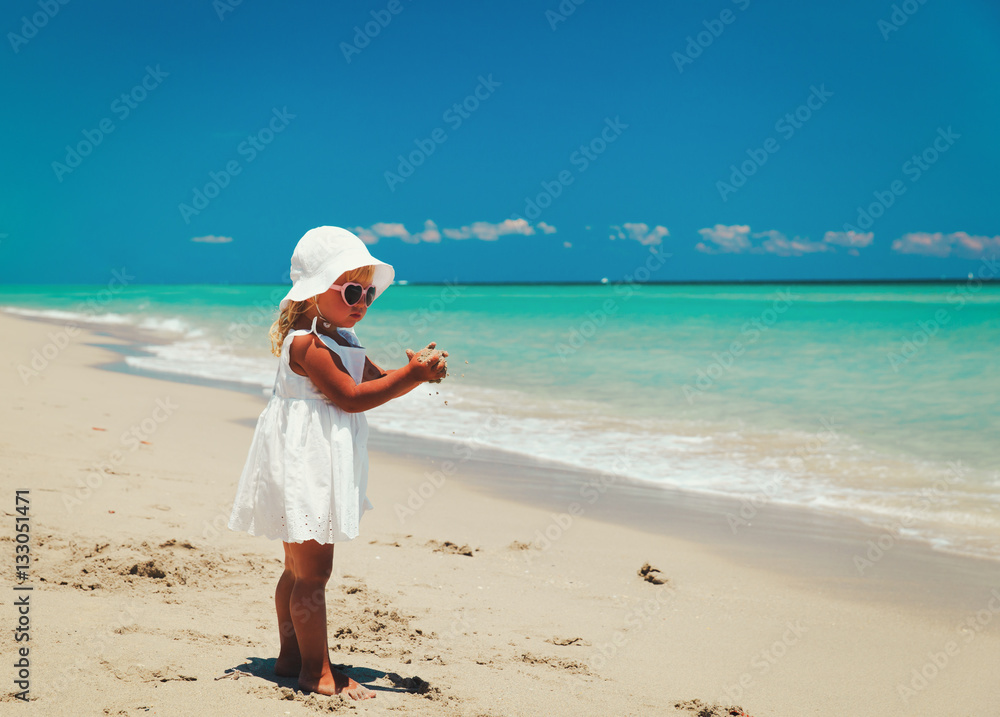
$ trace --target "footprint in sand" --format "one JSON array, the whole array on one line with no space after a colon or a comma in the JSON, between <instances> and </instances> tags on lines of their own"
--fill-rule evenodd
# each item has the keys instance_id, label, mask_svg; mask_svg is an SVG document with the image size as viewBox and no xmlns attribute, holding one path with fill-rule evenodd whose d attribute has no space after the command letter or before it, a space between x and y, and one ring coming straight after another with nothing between
<instances>
[{"instance_id":1,"label":"footprint in sand","mask_svg":"<svg viewBox=\"0 0 1000 717\"><path fill-rule=\"evenodd\" d=\"M532 543L529 543L515 540L507 546L509 550L529 550L535 547Z\"/></svg>"},{"instance_id":2,"label":"footprint in sand","mask_svg":"<svg viewBox=\"0 0 1000 717\"><path fill-rule=\"evenodd\" d=\"M675 703L674 708L695 713L696 717L752 717L739 706L730 706L728 707L717 704L709 704L696 699L683 702Z\"/></svg>"},{"instance_id":3,"label":"footprint in sand","mask_svg":"<svg viewBox=\"0 0 1000 717\"><path fill-rule=\"evenodd\" d=\"M555 645L564 646L574 645L581 646L589 646L592 644L580 637L568 638L553 637L545 640L545 641Z\"/></svg>"},{"instance_id":4,"label":"footprint in sand","mask_svg":"<svg viewBox=\"0 0 1000 717\"><path fill-rule=\"evenodd\" d=\"M416 675L404 678L394 672L385 674L395 687L402 688L412 693L423 694L427 693L431 688L430 684Z\"/></svg>"},{"instance_id":5,"label":"footprint in sand","mask_svg":"<svg viewBox=\"0 0 1000 717\"><path fill-rule=\"evenodd\" d=\"M432 539L426 544L429 546L434 546L432 551L462 555L473 557L473 552L479 550L478 548L474 549L467 545L460 546L450 541L440 542Z\"/></svg>"},{"instance_id":6,"label":"footprint in sand","mask_svg":"<svg viewBox=\"0 0 1000 717\"><path fill-rule=\"evenodd\" d=\"M574 673L591 674L589 667L585 664L574 661L538 656L528 652L525 652L520 655L520 660L525 663L538 665L543 664L556 668L569 671Z\"/></svg>"},{"instance_id":7,"label":"footprint in sand","mask_svg":"<svg viewBox=\"0 0 1000 717\"><path fill-rule=\"evenodd\" d=\"M646 581L657 585L666 583L667 579L660 577L654 574L663 572L652 566L647 562L637 571L638 575Z\"/></svg>"}]
</instances>

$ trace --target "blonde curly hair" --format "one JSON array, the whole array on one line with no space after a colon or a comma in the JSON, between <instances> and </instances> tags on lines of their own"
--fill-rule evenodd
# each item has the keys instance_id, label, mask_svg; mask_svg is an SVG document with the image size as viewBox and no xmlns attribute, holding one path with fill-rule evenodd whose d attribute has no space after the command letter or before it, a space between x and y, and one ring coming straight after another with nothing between
<instances>
[{"instance_id":1,"label":"blonde curly hair","mask_svg":"<svg viewBox=\"0 0 1000 717\"><path fill-rule=\"evenodd\" d=\"M307 312L315 297L300 301L289 301L272 325L269 334L271 342L271 349L273 354L280 357L283 344L286 337L299 317ZM367 265L345 272L337 283L354 281L366 285L372 282L375 271L375 266Z\"/></svg>"}]
</instances>

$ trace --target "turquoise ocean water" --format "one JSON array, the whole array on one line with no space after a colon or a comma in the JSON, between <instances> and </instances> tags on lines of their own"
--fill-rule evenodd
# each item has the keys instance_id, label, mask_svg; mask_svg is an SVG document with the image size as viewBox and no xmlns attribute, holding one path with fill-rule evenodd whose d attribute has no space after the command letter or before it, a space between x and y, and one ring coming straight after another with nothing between
<instances>
[{"instance_id":1,"label":"turquoise ocean water","mask_svg":"<svg viewBox=\"0 0 1000 717\"><path fill-rule=\"evenodd\" d=\"M954 284L878 285L643 285L392 286L355 329L372 360L384 367L402 366L405 348L419 349L432 339L449 351L449 378L367 412L370 424L379 430L494 447L619 478L743 498L748 504L781 503L854 516L891 532L925 539L940 549L1000 558L1000 361L1000 286L971 281ZM124 358L135 370L165 372L238 382L269 395L278 360L270 354L267 333L285 286L133 286L113 290L95 286L0 287L0 307L13 314L129 332L145 350Z\"/></svg>"}]
</instances>

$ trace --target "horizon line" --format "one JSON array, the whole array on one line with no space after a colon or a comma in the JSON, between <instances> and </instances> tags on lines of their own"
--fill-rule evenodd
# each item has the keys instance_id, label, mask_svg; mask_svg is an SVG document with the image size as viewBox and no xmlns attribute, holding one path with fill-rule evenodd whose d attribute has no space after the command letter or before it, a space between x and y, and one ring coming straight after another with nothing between
<instances>
[{"instance_id":1,"label":"horizon line","mask_svg":"<svg viewBox=\"0 0 1000 717\"><path fill-rule=\"evenodd\" d=\"M622 283L669 286L698 285L764 285L768 284L823 285L904 284L946 284L976 280L987 284L1000 283L1000 277L974 278L971 273L964 276L933 278L912 278L898 279L890 278L868 279L737 279L721 280L641 281L620 279L616 280L566 281L515 281L505 282L489 281L483 282L477 281L465 282L448 280L434 281L419 281L401 280L393 281L389 286L438 286L450 284L460 284L466 286L592 286L613 285ZM216 282L212 283L172 282L133 282L128 286L291 286L291 284L264 282ZM98 286L102 284L65 282L52 284L20 282L0 283L0 288L7 286L65 287L70 286Z\"/></svg>"}]
</instances>

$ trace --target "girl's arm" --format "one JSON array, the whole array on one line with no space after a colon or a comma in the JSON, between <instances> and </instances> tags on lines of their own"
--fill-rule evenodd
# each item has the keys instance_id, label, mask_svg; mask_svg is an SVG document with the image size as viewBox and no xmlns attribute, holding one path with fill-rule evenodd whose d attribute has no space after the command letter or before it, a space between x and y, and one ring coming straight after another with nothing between
<instances>
[{"instance_id":1,"label":"girl's arm","mask_svg":"<svg viewBox=\"0 0 1000 717\"><path fill-rule=\"evenodd\" d=\"M403 389L392 398L396 398L409 392L420 385L420 383L415 383L409 388ZM402 369L388 369L384 371L388 376L394 372L404 370Z\"/></svg>"},{"instance_id":2,"label":"girl's arm","mask_svg":"<svg viewBox=\"0 0 1000 717\"><path fill-rule=\"evenodd\" d=\"M402 369L383 369L374 363L366 356L366 362L363 374L363 381L369 381L384 377L389 374ZM410 349L406 350L408 359L412 359L414 352ZM419 385L415 383L412 388L406 390L396 396L403 395Z\"/></svg>"},{"instance_id":3,"label":"girl's arm","mask_svg":"<svg viewBox=\"0 0 1000 717\"><path fill-rule=\"evenodd\" d=\"M362 382L368 382L382 378L399 369L384 369L373 363L367 356L363 373ZM396 395L394 398L409 392L419 384L415 384L409 389L407 389Z\"/></svg>"},{"instance_id":4,"label":"girl's arm","mask_svg":"<svg viewBox=\"0 0 1000 717\"><path fill-rule=\"evenodd\" d=\"M338 355L328 349L319 338L313 335L296 336L292 341L289 354L290 365L303 371L324 395L343 410L350 413L362 412L383 404L410 391L422 383L435 378L439 372L437 361L417 362L414 354L409 363L402 368L386 372L385 376L357 384L346 370Z\"/></svg>"}]
</instances>

